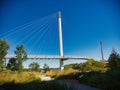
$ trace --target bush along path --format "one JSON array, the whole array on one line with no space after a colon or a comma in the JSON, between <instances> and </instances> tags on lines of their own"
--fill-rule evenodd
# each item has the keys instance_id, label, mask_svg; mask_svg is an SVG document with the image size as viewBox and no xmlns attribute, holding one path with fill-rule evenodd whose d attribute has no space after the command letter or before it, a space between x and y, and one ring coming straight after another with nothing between
<instances>
[{"instance_id":1,"label":"bush along path","mask_svg":"<svg viewBox=\"0 0 120 90\"><path fill-rule=\"evenodd\" d=\"M89 72L84 75L84 77L79 80L81 82L91 86L100 88L106 90L120 90L120 68L115 68L117 69L113 69L108 71L104 73L96 72Z\"/></svg>"}]
</instances>

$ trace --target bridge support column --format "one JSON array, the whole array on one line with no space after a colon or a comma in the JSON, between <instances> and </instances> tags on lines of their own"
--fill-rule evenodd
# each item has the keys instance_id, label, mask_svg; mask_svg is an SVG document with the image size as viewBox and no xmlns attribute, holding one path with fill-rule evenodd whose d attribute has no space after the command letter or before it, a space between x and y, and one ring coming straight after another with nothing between
<instances>
[{"instance_id":1,"label":"bridge support column","mask_svg":"<svg viewBox=\"0 0 120 90\"><path fill-rule=\"evenodd\" d=\"M60 57L63 57L63 47L62 34L62 27L61 18L61 14L59 10L58 15L58 22L59 34L59 41L60 53ZM60 59L60 68L62 71L63 65L63 59Z\"/></svg>"},{"instance_id":2,"label":"bridge support column","mask_svg":"<svg viewBox=\"0 0 120 90\"><path fill-rule=\"evenodd\" d=\"M62 59L60 59L60 69L63 70L64 70L64 60Z\"/></svg>"}]
</instances>

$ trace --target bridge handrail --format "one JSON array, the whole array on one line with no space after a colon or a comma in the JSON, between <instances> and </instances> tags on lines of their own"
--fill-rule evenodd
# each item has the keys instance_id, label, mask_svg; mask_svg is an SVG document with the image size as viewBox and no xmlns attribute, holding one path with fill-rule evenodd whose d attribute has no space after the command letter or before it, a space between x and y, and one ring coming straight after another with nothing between
<instances>
[{"instance_id":1,"label":"bridge handrail","mask_svg":"<svg viewBox=\"0 0 120 90\"><path fill-rule=\"evenodd\" d=\"M45 55L27 55L28 59L92 59L84 56L74 56L68 55L64 56L52 55L47 55L49 56ZM13 55L8 55L4 58L9 59L14 57L15 58L17 56Z\"/></svg>"}]
</instances>

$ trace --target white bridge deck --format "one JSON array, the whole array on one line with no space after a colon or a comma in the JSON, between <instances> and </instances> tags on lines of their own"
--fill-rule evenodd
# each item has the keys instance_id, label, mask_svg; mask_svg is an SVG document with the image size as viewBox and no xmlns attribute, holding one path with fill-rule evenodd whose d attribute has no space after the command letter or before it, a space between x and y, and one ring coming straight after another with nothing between
<instances>
[{"instance_id":1,"label":"white bridge deck","mask_svg":"<svg viewBox=\"0 0 120 90\"><path fill-rule=\"evenodd\" d=\"M86 60L91 59L91 58L79 56L62 56L64 57L58 56L54 56L50 55L52 56L48 56L36 55L27 55L27 59L61 59L65 60L70 59L75 59ZM16 58L16 56L14 55L7 55L5 58L5 59Z\"/></svg>"}]
</instances>

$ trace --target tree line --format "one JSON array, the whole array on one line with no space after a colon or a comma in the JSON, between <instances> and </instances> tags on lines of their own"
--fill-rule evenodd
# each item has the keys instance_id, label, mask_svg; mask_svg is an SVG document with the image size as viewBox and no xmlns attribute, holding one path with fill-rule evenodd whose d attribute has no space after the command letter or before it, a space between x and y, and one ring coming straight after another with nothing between
<instances>
[{"instance_id":1,"label":"tree line","mask_svg":"<svg viewBox=\"0 0 120 90\"><path fill-rule=\"evenodd\" d=\"M70 68L81 71L81 72L85 72L96 71L104 72L110 69L113 69L120 68L120 55L114 50L116 49L112 49L111 54L109 56L108 60L104 60L103 62L103 60L99 61L92 59L86 60L88 61L83 63L79 63L73 64L65 65L65 69L69 69Z\"/></svg>"},{"instance_id":2,"label":"tree line","mask_svg":"<svg viewBox=\"0 0 120 90\"><path fill-rule=\"evenodd\" d=\"M0 39L0 69L1 71L5 69L3 68L6 68L13 71L17 71L22 72L23 70L23 62L27 60L27 53L23 45L17 45L15 51L14 50L15 57L10 58L8 64L7 62L7 67L5 64L5 57L7 54L10 47L7 41L5 40ZM34 62L29 65L29 69L32 71L40 71L40 65L36 62ZM44 71L45 72L49 70L49 66L46 64L45 63L43 67Z\"/></svg>"},{"instance_id":3,"label":"tree line","mask_svg":"<svg viewBox=\"0 0 120 90\"><path fill-rule=\"evenodd\" d=\"M107 63L106 63L102 61L101 62L93 60L93 59L88 60L87 62L78 64L75 64L71 67L74 69L78 69L84 72L85 71L102 71L102 70L104 71L106 67L111 69L115 68L119 68L120 66L120 55L114 50L116 49L113 49L107 61ZM23 62L27 60L27 52L25 50L23 45L17 45L15 51L14 50L15 57L11 58L10 59L6 67L6 68L11 70L16 71L22 72L23 68ZM0 39L0 70L3 70L5 67L5 57L7 54L10 47L7 41L5 40ZM35 71L39 70L40 65L38 63L34 62L29 65L30 70L37 70ZM46 64L44 64L43 68L45 71L45 72L49 70L49 66Z\"/></svg>"}]
</instances>

